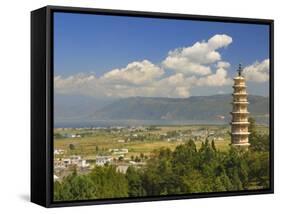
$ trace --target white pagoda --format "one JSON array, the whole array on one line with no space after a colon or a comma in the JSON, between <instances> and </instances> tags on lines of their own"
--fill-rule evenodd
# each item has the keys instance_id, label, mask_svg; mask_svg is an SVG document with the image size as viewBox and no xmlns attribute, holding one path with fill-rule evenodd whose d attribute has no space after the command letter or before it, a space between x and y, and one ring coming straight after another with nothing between
<instances>
[{"instance_id":1,"label":"white pagoda","mask_svg":"<svg viewBox=\"0 0 281 214\"><path fill-rule=\"evenodd\" d=\"M233 146L248 149L249 144L248 139L249 134L248 129L249 124L248 119L249 111L248 113L248 108L247 108L249 103L247 99L247 95L246 88L245 79L242 75L242 69L240 64L239 63L238 74L239 75L234 78L233 93L233 100L232 104L233 108L231 113L232 117L231 126L231 142Z\"/></svg>"}]
</instances>

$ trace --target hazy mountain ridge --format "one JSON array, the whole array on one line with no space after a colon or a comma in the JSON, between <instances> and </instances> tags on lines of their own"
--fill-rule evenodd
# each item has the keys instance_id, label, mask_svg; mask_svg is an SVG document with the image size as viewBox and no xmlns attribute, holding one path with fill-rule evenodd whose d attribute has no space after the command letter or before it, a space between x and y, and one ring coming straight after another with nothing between
<instances>
[{"instance_id":1,"label":"hazy mountain ridge","mask_svg":"<svg viewBox=\"0 0 281 214\"><path fill-rule=\"evenodd\" d=\"M99 110L95 111L92 117L93 119L106 120L188 120L223 121L227 122L231 119L229 113L232 109L231 102L233 97L229 94L227 95L197 96L186 98L182 98L138 97L124 98L107 105ZM251 115L256 118L258 122L264 123L268 124L269 102L268 97L249 95L248 99L250 103L249 108Z\"/></svg>"},{"instance_id":2,"label":"hazy mountain ridge","mask_svg":"<svg viewBox=\"0 0 281 214\"><path fill-rule=\"evenodd\" d=\"M88 118L90 114L91 115L96 111L110 104L116 100L102 99L87 96L75 95L63 95L55 94L54 97L54 117L55 121L63 121L84 120L84 118Z\"/></svg>"}]
</instances>

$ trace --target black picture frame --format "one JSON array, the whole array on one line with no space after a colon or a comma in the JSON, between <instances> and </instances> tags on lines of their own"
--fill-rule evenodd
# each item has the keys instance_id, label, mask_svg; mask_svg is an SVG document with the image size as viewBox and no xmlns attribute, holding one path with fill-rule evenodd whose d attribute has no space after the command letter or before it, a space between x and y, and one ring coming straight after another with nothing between
<instances>
[{"instance_id":1,"label":"black picture frame","mask_svg":"<svg viewBox=\"0 0 281 214\"><path fill-rule=\"evenodd\" d=\"M232 17L209 16L148 12L84 8L74 7L47 6L31 12L31 201L45 207L54 207L86 205L137 202L167 200L218 197L263 194L274 193L274 21L269 19L255 19ZM270 188L263 190L247 190L230 192L197 193L185 195L178 195L160 196L154 197L107 199L84 201L54 202L53 199L53 48L54 44L53 31L53 12L79 13L134 17L145 17L167 19L194 20L230 23L242 23L268 25L270 28L270 117L269 127L270 131Z\"/></svg>"}]
</instances>

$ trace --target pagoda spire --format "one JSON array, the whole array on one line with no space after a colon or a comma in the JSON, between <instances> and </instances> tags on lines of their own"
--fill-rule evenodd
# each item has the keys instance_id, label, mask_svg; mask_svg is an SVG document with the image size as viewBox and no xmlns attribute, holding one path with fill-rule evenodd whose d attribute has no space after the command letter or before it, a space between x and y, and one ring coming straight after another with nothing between
<instances>
[{"instance_id":1,"label":"pagoda spire","mask_svg":"<svg viewBox=\"0 0 281 214\"><path fill-rule=\"evenodd\" d=\"M242 74L243 68L242 70L242 65L240 63L237 70L238 72L238 76L241 76Z\"/></svg>"}]
</instances>

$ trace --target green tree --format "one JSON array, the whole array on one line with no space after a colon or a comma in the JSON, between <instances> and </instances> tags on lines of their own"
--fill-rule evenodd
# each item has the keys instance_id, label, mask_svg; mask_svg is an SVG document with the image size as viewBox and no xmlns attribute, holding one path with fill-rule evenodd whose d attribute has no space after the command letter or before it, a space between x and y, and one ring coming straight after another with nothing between
<instances>
[{"instance_id":1,"label":"green tree","mask_svg":"<svg viewBox=\"0 0 281 214\"><path fill-rule=\"evenodd\" d=\"M249 137L250 149L254 151L269 151L269 136L270 135L266 134L263 135L258 133L256 122L254 118L250 117L249 120L249 130L250 134Z\"/></svg>"},{"instance_id":2,"label":"green tree","mask_svg":"<svg viewBox=\"0 0 281 214\"><path fill-rule=\"evenodd\" d=\"M69 144L69 149L71 150L75 150L75 145L73 144Z\"/></svg>"},{"instance_id":3,"label":"green tree","mask_svg":"<svg viewBox=\"0 0 281 214\"><path fill-rule=\"evenodd\" d=\"M219 192L226 191L227 189L225 186L225 185L221 179L222 178L218 177L214 180L213 191L215 192Z\"/></svg>"},{"instance_id":4,"label":"green tree","mask_svg":"<svg viewBox=\"0 0 281 214\"><path fill-rule=\"evenodd\" d=\"M215 143L214 138L211 143L211 146L214 151L216 151Z\"/></svg>"},{"instance_id":5,"label":"green tree","mask_svg":"<svg viewBox=\"0 0 281 214\"><path fill-rule=\"evenodd\" d=\"M128 195L131 197L136 197L145 196L146 194L146 192L142 185L142 181L140 172L135 169L134 167L130 166L127 170L126 174L126 178L128 182Z\"/></svg>"},{"instance_id":6,"label":"green tree","mask_svg":"<svg viewBox=\"0 0 281 214\"><path fill-rule=\"evenodd\" d=\"M224 187L227 191L229 191L233 190L233 186L230 179L229 178L226 174L227 173L223 172L220 177L220 179Z\"/></svg>"},{"instance_id":7,"label":"green tree","mask_svg":"<svg viewBox=\"0 0 281 214\"><path fill-rule=\"evenodd\" d=\"M242 182L241 181L239 176L238 171L237 169L234 169L232 180L232 185L233 183L234 190L243 190Z\"/></svg>"},{"instance_id":8,"label":"green tree","mask_svg":"<svg viewBox=\"0 0 281 214\"><path fill-rule=\"evenodd\" d=\"M109 165L107 166L101 167L97 167L94 169L92 171L89 175L91 180L93 181L96 188L97 199L98 198L106 198L123 197L127 197L128 195L128 183L126 178L124 174L117 172L116 171L116 167Z\"/></svg>"},{"instance_id":9,"label":"green tree","mask_svg":"<svg viewBox=\"0 0 281 214\"><path fill-rule=\"evenodd\" d=\"M54 198L56 201L65 200L63 201L77 200L88 199L92 199L96 198L95 189L94 183L92 182L88 176L82 175L77 175L75 172L65 178L61 183L59 182L55 182L54 187Z\"/></svg>"}]
</instances>

